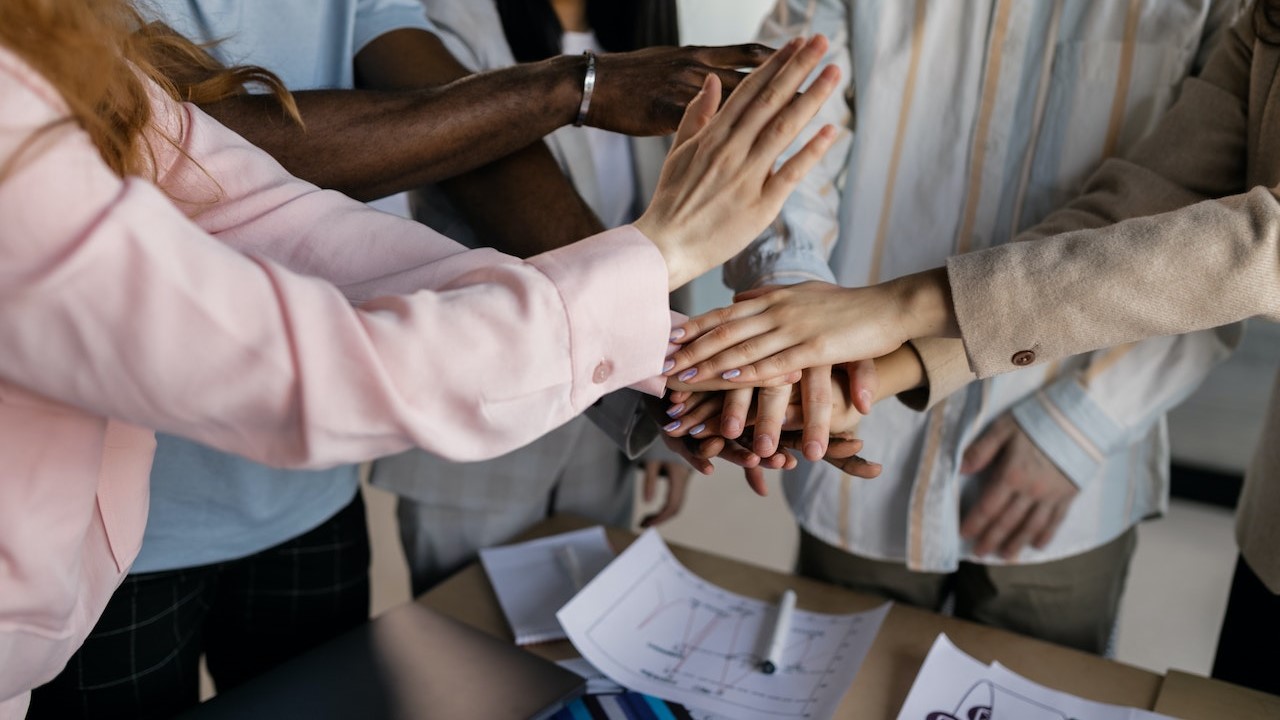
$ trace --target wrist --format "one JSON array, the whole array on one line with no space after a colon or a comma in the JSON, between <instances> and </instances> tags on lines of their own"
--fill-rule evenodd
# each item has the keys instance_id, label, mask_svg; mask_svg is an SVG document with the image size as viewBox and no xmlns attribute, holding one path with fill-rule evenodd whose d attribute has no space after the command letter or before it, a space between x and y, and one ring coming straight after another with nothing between
<instances>
[{"instance_id":1,"label":"wrist","mask_svg":"<svg viewBox=\"0 0 1280 720\"><path fill-rule=\"evenodd\" d=\"M539 65L543 66L542 73L546 81L547 105L553 109L559 126L572 125L577 118L583 95L583 89L587 68L587 57L580 56L559 56L542 61Z\"/></svg>"},{"instance_id":2,"label":"wrist","mask_svg":"<svg viewBox=\"0 0 1280 720\"><path fill-rule=\"evenodd\" d=\"M895 279L886 284L897 309L897 323L904 333L903 341L926 337L956 337L959 333L954 314L949 283L945 268L938 268Z\"/></svg>"},{"instance_id":3,"label":"wrist","mask_svg":"<svg viewBox=\"0 0 1280 720\"><path fill-rule=\"evenodd\" d=\"M661 223L652 219L646 212L632 224L638 230L656 247L663 258L668 270L668 287L671 292L690 282L701 273L694 265L688 253L683 250L683 244L677 240L670 237L671 233L665 230Z\"/></svg>"},{"instance_id":4,"label":"wrist","mask_svg":"<svg viewBox=\"0 0 1280 720\"><path fill-rule=\"evenodd\" d=\"M914 348L908 343L887 355L875 360L876 372L880 382L874 396L874 403L920 387L924 382L924 373L922 364Z\"/></svg>"}]
</instances>

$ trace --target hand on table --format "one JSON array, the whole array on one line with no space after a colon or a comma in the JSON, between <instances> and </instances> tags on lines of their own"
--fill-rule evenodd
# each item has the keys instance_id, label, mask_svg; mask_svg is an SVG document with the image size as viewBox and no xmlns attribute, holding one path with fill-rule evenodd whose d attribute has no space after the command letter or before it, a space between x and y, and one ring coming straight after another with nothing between
<instances>
[{"instance_id":1,"label":"hand on table","mask_svg":"<svg viewBox=\"0 0 1280 720\"><path fill-rule=\"evenodd\" d=\"M643 501L647 504L653 502L656 496L658 484L666 479L666 492L663 504L657 511L646 516L641 520L640 525L645 528L659 525L670 519L679 513L683 505L691 472L690 467L682 463L658 461L647 461L643 464L642 495Z\"/></svg>"},{"instance_id":2,"label":"hand on table","mask_svg":"<svg viewBox=\"0 0 1280 720\"><path fill-rule=\"evenodd\" d=\"M996 551L1006 560L1014 560L1028 543L1040 549L1050 542L1078 492L1077 488L1022 430L1012 416L1006 412L965 452L961 472L974 473L990 468L981 498L964 516L960 531L964 539L975 540L974 553L979 557Z\"/></svg>"}]
</instances>

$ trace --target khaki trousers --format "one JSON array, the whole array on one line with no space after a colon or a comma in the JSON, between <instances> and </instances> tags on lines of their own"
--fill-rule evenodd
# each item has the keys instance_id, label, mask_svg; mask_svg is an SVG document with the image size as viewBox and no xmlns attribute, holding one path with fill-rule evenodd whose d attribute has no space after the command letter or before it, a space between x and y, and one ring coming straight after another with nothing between
<instances>
[{"instance_id":1,"label":"khaki trousers","mask_svg":"<svg viewBox=\"0 0 1280 720\"><path fill-rule=\"evenodd\" d=\"M1136 528L1131 528L1116 539L1093 550L1061 560L1037 564L1011 565L990 565L962 562L955 573L929 573L909 571L903 563L874 560L858 556L827 544L802 529L797 573L859 591L885 596L898 601L938 612L951 592L955 594L955 616L1098 654L1104 654L1114 629L1132 555L1136 545Z\"/></svg>"}]
</instances>

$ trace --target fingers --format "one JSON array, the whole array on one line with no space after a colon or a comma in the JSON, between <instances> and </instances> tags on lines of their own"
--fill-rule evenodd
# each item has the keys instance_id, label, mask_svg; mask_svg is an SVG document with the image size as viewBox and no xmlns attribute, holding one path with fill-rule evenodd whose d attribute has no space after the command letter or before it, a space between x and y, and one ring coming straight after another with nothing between
<instances>
[{"instance_id":1,"label":"fingers","mask_svg":"<svg viewBox=\"0 0 1280 720\"><path fill-rule=\"evenodd\" d=\"M994 517L980 537L974 547L974 553L979 556L990 554L1003 545L1017 527L1025 522L1034 505L1031 499L1025 495L1015 494L1004 509Z\"/></svg>"},{"instance_id":2,"label":"fingers","mask_svg":"<svg viewBox=\"0 0 1280 720\"><path fill-rule=\"evenodd\" d=\"M754 290L741 293L742 296L751 295L726 307L717 308L692 318L687 318L682 325L673 329L669 340L674 343L688 344L698 339L716 327L759 314L772 307L774 298L760 299L770 294L762 287L758 293ZM769 288L770 292L785 290L784 288L774 286Z\"/></svg>"},{"instance_id":3,"label":"fingers","mask_svg":"<svg viewBox=\"0 0 1280 720\"><path fill-rule=\"evenodd\" d=\"M660 467L661 474L665 476L668 480L666 500L658 512L645 517L641 522L642 527L650 527L660 525L678 514L683 505L688 486L688 473L682 469L666 463L657 463Z\"/></svg>"},{"instance_id":4,"label":"fingers","mask_svg":"<svg viewBox=\"0 0 1280 720\"><path fill-rule=\"evenodd\" d=\"M1063 520L1070 504L1061 502L1054 505L1050 518L1043 529L1035 536L1032 543L1035 548L1042 549L1051 542Z\"/></svg>"},{"instance_id":5,"label":"fingers","mask_svg":"<svg viewBox=\"0 0 1280 720\"><path fill-rule=\"evenodd\" d=\"M802 451L807 460L816 462L822 459L826 454L832 416L831 365L810 368L802 372L801 391L804 423Z\"/></svg>"},{"instance_id":6,"label":"fingers","mask_svg":"<svg viewBox=\"0 0 1280 720\"><path fill-rule=\"evenodd\" d=\"M668 389L674 391L703 393L707 392L732 390L747 387L767 387L779 385L793 385L799 382L802 376L802 370L795 371L774 377L757 380L753 383L740 382L732 380L714 379L699 381L695 384L685 383L670 378L666 381Z\"/></svg>"},{"instance_id":7,"label":"fingers","mask_svg":"<svg viewBox=\"0 0 1280 720\"><path fill-rule=\"evenodd\" d=\"M689 445L684 440L663 435L662 440L667 447L681 456L695 470L704 475L711 475L714 471L714 467L710 461L695 454Z\"/></svg>"},{"instance_id":8,"label":"fingers","mask_svg":"<svg viewBox=\"0 0 1280 720\"><path fill-rule=\"evenodd\" d=\"M717 121L726 130L734 125L747 107L753 103L760 94L769 88L774 79L805 44L803 38L794 38L786 43L741 82L724 105ZM774 95L779 91L773 89Z\"/></svg>"},{"instance_id":9,"label":"fingers","mask_svg":"<svg viewBox=\"0 0 1280 720\"><path fill-rule=\"evenodd\" d=\"M758 67L770 58L776 51L768 46L757 43L749 43L739 45L690 48L699 62L709 66L728 69L751 67Z\"/></svg>"},{"instance_id":10,"label":"fingers","mask_svg":"<svg viewBox=\"0 0 1280 720\"><path fill-rule=\"evenodd\" d=\"M760 456L767 459L774 455L779 447L783 422L791 394L791 386L777 386L779 387L761 388L757 393L757 405L754 430L753 450Z\"/></svg>"},{"instance_id":11,"label":"fingers","mask_svg":"<svg viewBox=\"0 0 1280 720\"><path fill-rule=\"evenodd\" d=\"M672 355L673 364L670 371L679 381L694 384L714 378L745 383L741 378L745 366L761 361L787 349L793 343L787 332L779 332L775 321L770 315L761 315L717 327L693 344L684 346ZM757 375L757 379L766 379L773 376ZM802 366L786 371L803 370Z\"/></svg>"},{"instance_id":12,"label":"fingers","mask_svg":"<svg viewBox=\"0 0 1280 720\"><path fill-rule=\"evenodd\" d=\"M675 406L667 411L673 419L661 429L672 437L682 437L686 435L698 435L705 431L710 420L719 417L724 397L722 393L699 393L681 405L684 405L677 411Z\"/></svg>"},{"instance_id":13,"label":"fingers","mask_svg":"<svg viewBox=\"0 0 1280 720\"><path fill-rule=\"evenodd\" d=\"M648 461L643 464L642 498L645 503L651 503L655 496L659 472L663 464L657 461Z\"/></svg>"},{"instance_id":14,"label":"fingers","mask_svg":"<svg viewBox=\"0 0 1280 720\"><path fill-rule=\"evenodd\" d=\"M850 396L853 401L855 409L861 414L865 416L870 414L875 397L879 390L880 383L874 360L861 360L846 365L850 386Z\"/></svg>"},{"instance_id":15,"label":"fingers","mask_svg":"<svg viewBox=\"0 0 1280 720\"><path fill-rule=\"evenodd\" d=\"M1023 522L1009 536L999 548L999 554L1006 560L1012 560L1018 557L1024 547L1031 542L1032 538L1038 536L1051 521L1053 513L1052 506L1046 503L1035 503L1027 514Z\"/></svg>"},{"instance_id":16,"label":"fingers","mask_svg":"<svg viewBox=\"0 0 1280 720\"><path fill-rule=\"evenodd\" d=\"M678 127L672 147L678 147L702 130L713 118L721 103L721 80L716 73L708 73L699 92L689 103L685 110Z\"/></svg>"},{"instance_id":17,"label":"fingers","mask_svg":"<svg viewBox=\"0 0 1280 720\"><path fill-rule=\"evenodd\" d=\"M1014 483L998 470L993 473L977 503L967 512L961 524L960 531L961 537L967 540L974 539L984 533L1014 499L1015 493L1012 488Z\"/></svg>"},{"instance_id":18,"label":"fingers","mask_svg":"<svg viewBox=\"0 0 1280 720\"><path fill-rule=\"evenodd\" d=\"M879 476L884 468L880 463L871 462L858 455L863 446L863 441L856 439L832 438L827 453L823 459L833 466L850 475L866 479L872 479ZM783 443L785 447L793 448L802 441L800 437L793 434L784 435Z\"/></svg>"},{"instance_id":19,"label":"fingers","mask_svg":"<svg viewBox=\"0 0 1280 720\"><path fill-rule=\"evenodd\" d=\"M755 138L771 120L780 115L782 110L803 100L794 96L822 59L830 45L823 35L815 35L794 52L771 77L764 77L758 86L752 83L758 71L745 81L725 105L726 120L732 123L739 136ZM792 114L786 128L782 131L789 135L787 142L768 158L770 162L783 150L803 127L807 119L797 121L800 116ZM810 110L809 117L816 112L820 102ZM827 96L834 85L826 88ZM822 87L817 89L823 100ZM773 63L766 63L762 70Z\"/></svg>"},{"instance_id":20,"label":"fingers","mask_svg":"<svg viewBox=\"0 0 1280 720\"><path fill-rule=\"evenodd\" d=\"M768 489L767 484L763 470L759 468L746 468L744 471L744 476L748 486L759 496L764 497L768 495Z\"/></svg>"},{"instance_id":21,"label":"fingers","mask_svg":"<svg viewBox=\"0 0 1280 720\"><path fill-rule=\"evenodd\" d=\"M771 174L765 184L763 194L766 200L780 205L794 190L805 176L824 156L838 137L838 132L834 126L829 124L823 126L814 137L809 140L802 149L791 157L780 167Z\"/></svg>"},{"instance_id":22,"label":"fingers","mask_svg":"<svg viewBox=\"0 0 1280 720\"><path fill-rule=\"evenodd\" d=\"M738 442L724 440L721 436L703 440L698 452L704 457L720 457L745 469L752 469L761 466L761 458L749 449Z\"/></svg>"},{"instance_id":23,"label":"fingers","mask_svg":"<svg viewBox=\"0 0 1280 720\"><path fill-rule=\"evenodd\" d=\"M979 472L987 468L1005 446L1015 430L1007 416L1002 416L993 423L983 435L970 446L964 454L960 472L966 474Z\"/></svg>"},{"instance_id":24,"label":"fingers","mask_svg":"<svg viewBox=\"0 0 1280 720\"><path fill-rule=\"evenodd\" d=\"M777 158L791 145L838 86L840 78L840 70L834 66L826 66L806 90L780 109L763 129L753 146L751 151L769 158ZM782 81L787 71L785 69L775 82ZM798 63L799 57L788 64L788 68Z\"/></svg>"},{"instance_id":25,"label":"fingers","mask_svg":"<svg viewBox=\"0 0 1280 720\"><path fill-rule=\"evenodd\" d=\"M735 439L739 437L745 428L750 406L755 393L753 388L739 388L725 391L720 424L720 434L727 439Z\"/></svg>"},{"instance_id":26,"label":"fingers","mask_svg":"<svg viewBox=\"0 0 1280 720\"><path fill-rule=\"evenodd\" d=\"M786 286L778 285L767 285L736 293L733 297L733 302L738 303L760 297Z\"/></svg>"}]
</instances>

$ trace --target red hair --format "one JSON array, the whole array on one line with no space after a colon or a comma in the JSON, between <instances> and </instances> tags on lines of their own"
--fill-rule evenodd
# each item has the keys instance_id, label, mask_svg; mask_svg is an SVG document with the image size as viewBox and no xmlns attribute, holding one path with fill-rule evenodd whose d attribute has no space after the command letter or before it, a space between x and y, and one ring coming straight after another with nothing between
<instances>
[{"instance_id":1,"label":"red hair","mask_svg":"<svg viewBox=\"0 0 1280 720\"><path fill-rule=\"evenodd\" d=\"M152 81L176 100L205 104L245 92L245 84L254 83L267 87L281 102L288 115L301 123L294 101L277 77L258 66L224 67L200 47L158 23L147 24L128 0L0 0L0 42L27 62L59 91L70 113L44 130L72 121L87 132L109 167L120 176L144 174L153 168L152 151L143 135L153 120L145 82Z\"/></svg>"}]
</instances>

